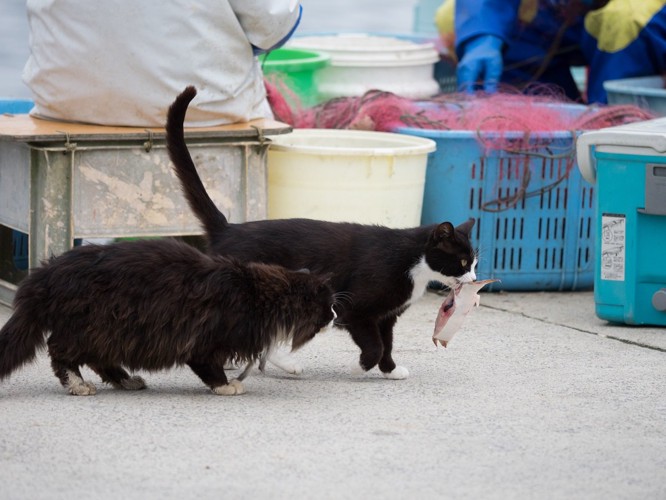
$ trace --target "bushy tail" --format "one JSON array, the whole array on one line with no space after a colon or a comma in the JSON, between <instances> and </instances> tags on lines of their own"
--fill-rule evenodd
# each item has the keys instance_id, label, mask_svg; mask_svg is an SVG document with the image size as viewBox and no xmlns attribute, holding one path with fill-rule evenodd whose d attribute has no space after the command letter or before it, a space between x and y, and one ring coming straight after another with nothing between
<instances>
[{"instance_id":1,"label":"bushy tail","mask_svg":"<svg viewBox=\"0 0 666 500\"><path fill-rule=\"evenodd\" d=\"M45 305L42 299L43 295L33 281L22 285L17 292L14 302L14 313L0 331L0 380L7 378L13 371L34 360L38 349L42 349L45 344L45 326L42 319L44 315L43 309ZM25 279L30 280L31 276Z\"/></svg>"},{"instance_id":2,"label":"bushy tail","mask_svg":"<svg viewBox=\"0 0 666 500\"><path fill-rule=\"evenodd\" d=\"M227 219L218 209L209 196L199 176L186 144L184 136L184 121L188 106L197 93L196 89L192 86L188 86L182 93L178 95L168 110L166 128L166 141L168 152L176 173L181 183L181 187L190 207L209 235L225 227L228 223Z\"/></svg>"}]
</instances>

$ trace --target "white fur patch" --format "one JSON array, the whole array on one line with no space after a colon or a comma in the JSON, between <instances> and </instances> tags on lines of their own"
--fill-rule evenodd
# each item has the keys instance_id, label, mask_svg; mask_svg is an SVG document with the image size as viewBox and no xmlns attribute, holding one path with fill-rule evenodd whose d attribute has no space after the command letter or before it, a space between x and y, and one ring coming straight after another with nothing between
<instances>
[{"instance_id":1,"label":"white fur patch","mask_svg":"<svg viewBox=\"0 0 666 500\"><path fill-rule=\"evenodd\" d=\"M413 284L413 288L411 296L406 305L410 305L415 301L422 297L426 289L429 282L434 281L438 281L443 283L448 286L454 286L456 280L445 276L438 272L432 270L425 260L425 256L422 256L418 263L412 267L409 273Z\"/></svg>"},{"instance_id":2,"label":"white fur patch","mask_svg":"<svg viewBox=\"0 0 666 500\"><path fill-rule=\"evenodd\" d=\"M303 370L302 366L287 352L285 352L281 347L270 352L268 356L268 361L280 369L286 372L294 375L298 375L302 374Z\"/></svg>"}]
</instances>

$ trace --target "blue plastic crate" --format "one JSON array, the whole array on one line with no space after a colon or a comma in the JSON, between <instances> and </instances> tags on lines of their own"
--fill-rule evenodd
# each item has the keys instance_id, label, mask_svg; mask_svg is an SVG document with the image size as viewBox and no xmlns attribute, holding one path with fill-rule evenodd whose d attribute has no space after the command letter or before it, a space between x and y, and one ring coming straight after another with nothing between
<instances>
[{"instance_id":1,"label":"blue plastic crate","mask_svg":"<svg viewBox=\"0 0 666 500\"><path fill-rule=\"evenodd\" d=\"M402 128L398 131L434 139L438 149L428 157L422 217L423 225L447 221L459 223L473 216L477 221L473 235L480 257L476 272L480 279L496 278L502 281L489 286L486 290L578 290L592 288L594 279L594 214L595 192L593 186L583 179L575 163L575 138L572 132L534 133L529 136L528 151L510 151L484 148L482 141L497 138L491 133L478 134L474 131L455 131ZM525 139L522 133L506 133L502 140L515 140L517 145ZM587 107L569 104L568 112L581 114Z\"/></svg>"},{"instance_id":2,"label":"blue plastic crate","mask_svg":"<svg viewBox=\"0 0 666 500\"><path fill-rule=\"evenodd\" d=\"M18 231L13 231L12 236L12 254L14 259L14 263L17 269L24 270L28 268L28 235ZM26 99L0 99L0 114L27 114L32 108L34 104L32 100Z\"/></svg>"},{"instance_id":3,"label":"blue plastic crate","mask_svg":"<svg viewBox=\"0 0 666 500\"><path fill-rule=\"evenodd\" d=\"M32 108L34 104L32 100L26 99L0 99L0 114L6 114L4 113L15 114L25 114L29 113Z\"/></svg>"}]
</instances>

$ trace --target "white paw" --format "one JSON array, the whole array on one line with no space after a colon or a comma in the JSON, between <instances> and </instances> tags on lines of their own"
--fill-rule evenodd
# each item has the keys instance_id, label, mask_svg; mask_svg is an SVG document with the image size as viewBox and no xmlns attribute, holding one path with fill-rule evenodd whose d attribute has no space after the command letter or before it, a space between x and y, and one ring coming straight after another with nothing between
<instances>
[{"instance_id":1,"label":"white paw","mask_svg":"<svg viewBox=\"0 0 666 500\"><path fill-rule=\"evenodd\" d=\"M390 372L382 372L384 377L388 379L401 380L405 379L409 377L409 372L407 368L401 366L397 366Z\"/></svg>"},{"instance_id":2,"label":"white paw","mask_svg":"<svg viewBox=\"0 0 666 500\"><path fill-rule=\"evenodd\" d=\"M245 391L244 385L238 380L234 379L229 382L229 384L224 385L213 388L213 392L218 395L230 396L243 394Z\"/></svg>"},{"instance_id":3,"label":"white paw","mask_svg":"<svg viewBox=\"0 0 666 500\"><path fill-rule=\"evenodd\" d=\"M268 357L268 361L275 366L284 371L291 374L296 375L301 375L303 371L302 367L299 363L295 361L291 355L285 352L279 351L273 351Z\"/></svg>"},{"instance_id":4,"label":"white paw","mask_svg":"<svg viewBox=\"0 0 666 500\"><path fill-rule=\"evenodd\" d=\"M129 378L121 380L121 387L126 390L141 390L145 388L146 384L143 378L139 376L133 376Z\"/></svg>"}]
</instances>

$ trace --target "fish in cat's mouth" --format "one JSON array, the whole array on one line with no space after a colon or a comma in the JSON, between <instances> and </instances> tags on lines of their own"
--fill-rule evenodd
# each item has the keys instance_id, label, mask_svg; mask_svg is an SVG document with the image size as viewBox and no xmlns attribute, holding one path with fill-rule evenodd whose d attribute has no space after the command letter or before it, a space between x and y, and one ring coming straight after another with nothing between
<instances>
[{"instance_id":1,"label":"fish in cat's mouth","mask_svg":"<svg viewBox=\"0 0 666 500\"><path fill-rule=\"evenodd\" d=\"M480 301L480 297L478 291L486 285L500 280L495 279L486 279L488 280L475 281L471 280L465 281L460 280L457 286L451 287L449 293L440 307L435 324L434 331L432 339L435 344L439 343L446 348L448 343L461 327L465 318L474 307L479 305Z\"/></svg>"}]
</instances>

